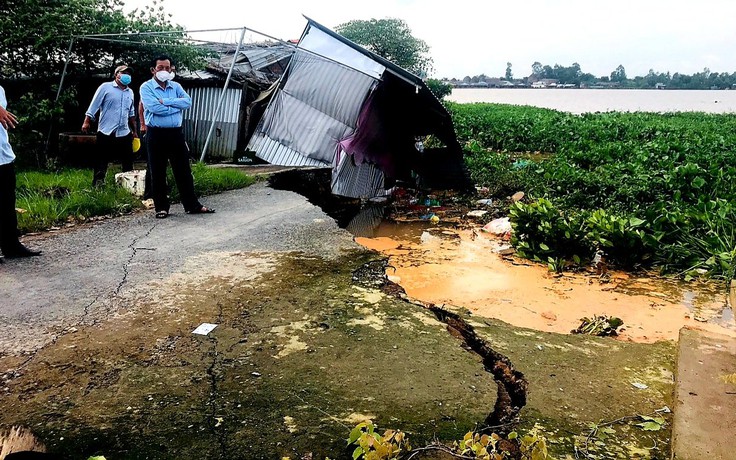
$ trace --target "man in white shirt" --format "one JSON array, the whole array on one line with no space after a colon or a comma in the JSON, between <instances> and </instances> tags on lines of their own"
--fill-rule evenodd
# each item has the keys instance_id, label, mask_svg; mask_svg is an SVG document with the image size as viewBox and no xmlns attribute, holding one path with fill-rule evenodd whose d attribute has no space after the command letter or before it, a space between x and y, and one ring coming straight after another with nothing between
<instances>
[{"instance_id":1,"label":"man in white shirt","mask_svg":"<svg viewBox=\"0 0 736 460\"><path fill-rule=\"evenodd\" d=\"M39 256L41 252L28 249L18 240L17 218L15 206L16 200L16 180L14 166L15 155L9 142L7 130L16 126L17 122L15 115L6 110L7 103L4 88L0 85L0 249L6 258L17 258L33 256Z\"/></svg>"},{"instance_id":2,"label":"man in white shirt","mask_svg":"<svg viewBox=\"0 0 736 460\"><path fill-rule=\"evenodd\" d=\"M97 120L97 113L100 112L97 134L97 147L94 160L93 187L104 183L108 164L112 158L120 158L123 172L133 170L133 162L132 139L138 137L136 129L135 116L134 93L129 86L132 81L131 70L127 65L121 65L115 69L113 81L104 83L99 86L86 112L82 128L82 132L89 132L91 123Z\"/></svg>"}]
</instances>

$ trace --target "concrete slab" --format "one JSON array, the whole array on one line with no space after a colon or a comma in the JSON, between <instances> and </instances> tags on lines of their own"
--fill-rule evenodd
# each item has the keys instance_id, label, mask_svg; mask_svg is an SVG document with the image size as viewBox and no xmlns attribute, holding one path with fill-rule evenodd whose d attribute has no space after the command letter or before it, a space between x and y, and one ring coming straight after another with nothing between
<instances>
[{"instance_id":1,"label":"concrete slab","mask_svg":"<svg viewBox=\"0 0 736 460\"><path fill-rule=\"evenodd\" d=\"M736 384L729 382L728 375L733 376L736 372L736 339L730 337L702 331L683 328L680 333L672 440L672 458L678 460L724 460L736 458L736 438L733 434L736 423Z\"/></svg>"}]
</instances>

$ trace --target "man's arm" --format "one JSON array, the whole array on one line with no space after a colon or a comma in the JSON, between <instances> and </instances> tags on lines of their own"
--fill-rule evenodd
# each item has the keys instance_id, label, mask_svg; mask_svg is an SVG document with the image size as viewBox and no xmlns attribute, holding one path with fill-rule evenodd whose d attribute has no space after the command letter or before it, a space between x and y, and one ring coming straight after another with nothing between
<instances>
[{"instance_id":1,"label":"man's arm","mask_svg":"<svg viewBox=\"0 0 736 460\"><path fill-rule=\"evenodd\" d=\"M152 85L145 84L140 87L141 102L145 107L145 109L156 115L172 115L181 111L181 109L165 105L163 100L159 99L155 93Z\"/></svg>"},{"instance_id":2,"label":"man's arm","mask_svg":"<svg viewBox=\"0 0 736 460\"><path fill-rule=\"evenodd\" d=\"M87 109L81 130L84 132L88 132L92 121L95 121L95 115L99 110L103 101L105 92L104 89L104 84L99 86L95 93L88 109Z\"/></svg>"},{"instance_id":3,"label":"man's arm","mask_svg":"<svg viewBox=\"0 0 736 460\"><path fill-rule=\"evenodd\" d=\"M138 114L140 122L140 131L141 135L145 135L147 131L147 127L145 122L144 111L144 106L142 101L140 101L138 107Z\"/></svg>"},{"instance_id":4,"label":"man's arm","mask_svg":"<svg viewBox=\"0 0 736 460\"><path fill-rule=\"evenodd\" d=\"M136 120L135 116L129 118L129 127L132 134L134 138L140 137L138 135L136 124Z\"/></svg>"},{"instance_id":5,"label":"man's arm","mask_svg":"<svg viewBox=\"0 0 736 460\"><path fill-rule=\"evenodd\" d=\"M163 103L168 106L177 108L183 110L190 108L192 104L191 98L184 90L181 86L172 82L176 92L176 97L163 99Z\"/></svg>"},{"instance_id":6,"label":"man's arm","mask_svg":"<svg viewBox=\"0 0 736 460\"><path fill-rule=\"evenodd\" d=\"M138 133L135 116L136 114L134 98L132 88L131 91L131 99L129 109L129 117L128 121L129 125L129 128L133 135L133 137L138 137Z\"/></svg>"}]
</instances>

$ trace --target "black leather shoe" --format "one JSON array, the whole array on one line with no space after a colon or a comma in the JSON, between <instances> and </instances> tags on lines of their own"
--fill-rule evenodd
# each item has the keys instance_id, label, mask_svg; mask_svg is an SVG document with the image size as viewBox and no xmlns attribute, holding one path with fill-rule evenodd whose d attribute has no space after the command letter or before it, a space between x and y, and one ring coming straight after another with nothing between
<instances>
[{"instance_id":1,"label":"black leather shoe","mask_svg":"<svg viewBox=\"0 0 736 460\"><path fill-rule=\"evenodd\" d=\"M26 247L21 244L14 248L7 251L3 250L3 254L7 259L28 257L39 256L42 254L41 251L32 250Z\"/></svg>"}]
</instances>

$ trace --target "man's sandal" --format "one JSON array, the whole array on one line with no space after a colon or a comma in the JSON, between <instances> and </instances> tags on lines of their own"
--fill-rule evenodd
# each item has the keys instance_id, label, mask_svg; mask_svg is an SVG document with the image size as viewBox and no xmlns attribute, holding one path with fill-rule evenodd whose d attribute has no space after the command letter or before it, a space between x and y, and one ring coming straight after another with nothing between
<instances>
[{"instance_id":1,"label":"man's sandal","mask_svg":"<svg viewBox=\"0 0 736 460\"><path fill-rule=\"evenodd\" d=\"M166 218L169 216L169 212L167 211L161 210L163 211L157 211L155 215L156 218L161 219Z\"/></svg>"},{"instance_id":2,"label":"man's sandal","mask_svg":"<svg viewBox=\"0 0 736 460\"><path fill-rule=\"evenodd\" d=\"M214 209L208 208L204 206L201 206L200 208L189 211L186 212L189 214L203 214L214 213L215 211Z\"/></svg>"}]
</instances>

